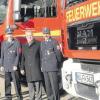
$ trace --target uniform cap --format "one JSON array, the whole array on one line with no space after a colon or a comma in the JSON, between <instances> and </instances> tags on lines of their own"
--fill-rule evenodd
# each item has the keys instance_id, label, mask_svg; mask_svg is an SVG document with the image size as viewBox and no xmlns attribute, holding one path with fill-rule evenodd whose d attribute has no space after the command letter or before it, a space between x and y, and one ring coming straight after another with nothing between
<instances>
[{"instance_id":1,"label":"uniform cap","mask_svg":"<svg viewBox=\"0 0 100 100\"><path fill-rule=\"evenodd\" d=\"M42 29L44 30L42 32L45 34L50 34L50 29L46 27Z\"/></svg>"},{"instance_id":2,"label":"uniform cap","mask_svg":"<svg viewBox=\"0 0 100 100\"><path fill-rule=\"evenodd\" d=\"M6 30L7 35L8 34L12 34L13 30L11 27L8 27Z\"/></svg>"}]
</instances>

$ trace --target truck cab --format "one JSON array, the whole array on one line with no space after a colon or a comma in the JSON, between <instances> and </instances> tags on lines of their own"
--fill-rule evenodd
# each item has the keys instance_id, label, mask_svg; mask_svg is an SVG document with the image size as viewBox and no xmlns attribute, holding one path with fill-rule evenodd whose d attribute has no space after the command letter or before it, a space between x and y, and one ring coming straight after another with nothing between
<instances>
[{"instance_id":1,"label":"truck cab","mask_svg":"<svg viewBox=\"0 0 100 100\"><path fill-rule=\"evenodd\" d=\"M99 7L100 1L98 0L65 0L66 5L65 8L65 15L66 19L65 23L66 27L66 31L65 35L66 39L64 40L65 48L64 46L65 56L69 59L64 61L62 71L63 87L67 92L75 96L85 98L83 99L90 100L100 100L100 59L100 38L99 40L100 36L100 13L99 14L100 9Z\"/></svg>"}]
</instances>

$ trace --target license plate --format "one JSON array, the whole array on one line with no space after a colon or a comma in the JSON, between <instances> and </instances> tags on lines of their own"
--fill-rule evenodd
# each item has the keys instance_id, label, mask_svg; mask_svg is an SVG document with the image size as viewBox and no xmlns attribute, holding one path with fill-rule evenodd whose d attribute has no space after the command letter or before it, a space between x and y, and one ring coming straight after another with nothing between
<instances>
[{"instance_id":1,"label":"license plate","mask_svg":"<svg viewBox=\"0 0 100 100\"><path fill-rule=\"evenodd\" d=\"M94 84L94 76L92 74L80 73L76 73L76 80L81 83L92 85Z\"/></svg>"}]
</instances>

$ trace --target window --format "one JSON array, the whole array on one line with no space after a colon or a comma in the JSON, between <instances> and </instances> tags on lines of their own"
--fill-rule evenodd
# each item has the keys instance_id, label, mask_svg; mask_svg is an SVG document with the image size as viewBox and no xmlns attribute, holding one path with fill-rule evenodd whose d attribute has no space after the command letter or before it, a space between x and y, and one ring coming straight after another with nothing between
<instances>
[{"instance_id":1,"label":"window","mask_svg":"<svg viewBox=\"0 0 100 100\"><path fill-rule=\"evenodd\" d=\"M0 0L0 22L1 24L4 20L6 16L7 4L7 0Z\"/></svg>"},{"instance_id":2,"label":"window","mask_svg":"<svg viewBox=\"0 0 100 100\"><path fill-rule=\"evenodd\" d=\"M66 7L69 7L77 4L88 0L66 0Z\"/></svg>"},{"instance_id":3,"label":"window","mask_svg":"<svg viewBox=\"0 0 100 100\"><path fill-rule=\"evenodd\" d=\"M100 27L98 26L100 26L100 22L98 21L94 21L96 22L87 22L82 24L76 25L71 26L67 27L68 32L69 36L69 48L73 50L82 49L80 50L84 49L82 50L87 50L94 49L92 50L99 49L100 49L100 33L99 35L100 31Z\"/></svg>"},{"instance_id":4,"label":"window","mask_svg":"<svg viewBox=\"0 0 100 100\"><path fill-rule=\"evenodd\" d=\"M40 17L55 17L56 15L56 0L22 0L21 5L21 14L22 18L29 17L27 18Z\"/></svg>"}]
</instances>

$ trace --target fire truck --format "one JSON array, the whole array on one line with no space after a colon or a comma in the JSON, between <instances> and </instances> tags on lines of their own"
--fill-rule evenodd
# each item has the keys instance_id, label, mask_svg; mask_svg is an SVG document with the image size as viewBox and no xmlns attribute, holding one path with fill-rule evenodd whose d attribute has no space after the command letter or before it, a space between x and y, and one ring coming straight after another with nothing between
<instances>
[{"instance_id":1,"label":"fire truck","mask_svg":"<svg viewBox=\"0 0 100 100\"><path fill-rule=\"evenodd\" d=\"M32 29L34 37L39 40L42 40L43 38L42 28L45 27L49 27L51 31L51 36L57 40L58 40L59 44L60 44L62 53L64 58L65 58L63 63L62 70L62 81L64 90L68 92L70 94L74 96L82 97L82 98L90 100L99 100L100 98L100 56L99 58L100 50L99 52L100 44L100 33L99 35L100 30L99 26L100 22L100 0L0 0L0 39L1 43L4 38L5 33L5 29L10 25L14 30L14 31L13 35L20 40L21 43L25 43L25 37L24 30L28 29Z\"/></svg>"},{"instance_id":2,"label":"fire truck","mask_svg":"<svg viewBox=\"0 0 100 100\"><path fill-rule=\"evenodd\" d=\"M64 45L64 55L69 58L63 63L62 74L63 88L69 93L75 96L81 97L85 99L86 100L100 100L100 50L99 52L100 46L100 4L100 0L65 0L65 10L64 8L65 14L65 19L66 19L64 27L65 27L64 38L65 36Z\"/></svg>"}]
</instances>

